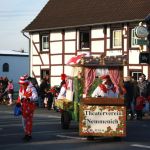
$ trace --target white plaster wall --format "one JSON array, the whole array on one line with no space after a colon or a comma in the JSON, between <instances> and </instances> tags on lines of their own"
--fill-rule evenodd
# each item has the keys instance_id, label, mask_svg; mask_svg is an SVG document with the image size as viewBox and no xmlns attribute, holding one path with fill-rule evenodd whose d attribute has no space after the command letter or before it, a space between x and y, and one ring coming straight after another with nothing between
<instances>
[{"instance_id":1,"label":"white plaster wall","mask_svg":"<svg viewBox=\"0 0 150 150\"><path fill-rule=\"evenodd\" d=\"M34 55L38 55L39 49L39 44L35 44L35 46L32 44L32 54ZM36 48L34 47L36 46Z\"/></svg>"},{"instance_id":2,"label":"white plaster wall","mask_svg":"<svg viewBox=\"0 0 150 150\"><path fill-rule=\"evenodd\" d=\"M72 78L73 74L73 67L69 66L65 66L64 69L64 71L67 76L71 76Z\"/></svg>"},{"instance_id":3,"label":"white plaster wall","mask_svg":"<svg viewBox=\"0 0 150 150\"><path fill-rule=\"evenodd\" d=\"M51 42L50 45L50 50L51 54L55 54L62 53L62 42Z\"/></svg>"},{"instance_id":4,"label":"white plaster wall","mask_svg":"<svg viewBox=\"0 0 150 150\"><path fill-rule=\"evenodd\" d=\"M33 37L34 36L30 35L30 40L31 44L30 44L29 57L30 63L29 61L30 65L29 63L30 67L29 70L30 68L29 73L32 77L32 69L33 59L32 61L33 57L33 47L34 47L32 43Z\"/></svg>"},{"instance_id":5,"label":"white plaster wall","mask_svg":"<svg viewBox=\"0 0 150 150\"><path fill-rule=\"evenodd\" d=\"M41 66L41 69L49 69L49 65L47 66Z\"/></svg>"},{"instance_id":6,"label":"white plaster wall","mask_svg":"<svg viewBox=\"0 0 150 150\"><path fill-rule=\"evenodd\" d=\"M123 76L126 77L128 76L127 66L124 66Z\"/></svg>"},{"instance_id":7,"label":"white plaster wall","mask_svg":"<svg viewBox=\"0 0 150 150\"><path fill-rule=\"evenodd\" d=\"M58 85L60 85L61 81L61 78L59 77L51 77L51 86Z\"/></svg>"},{"instance_id":8,"label":"white plaster wall","mask_svg":"<svg viewBox=\"0 0 150 150\"><path fill-rule=\"evenodd\" d=\"M142 69L142 67L140 66L129 66L129 69Z\"/></svg>"},{"instance_id":9,"label":"white plaster wall","mask_svg":"<svg viewBox=\"0 0 150 150\"><path fill-rule=\"evenodd\" d=\"M104 34L103 30L105 29L102 28L93 28L91 31L91 37L94 38L104 38Z\"/></svg>"},{"instance_id":10,"label":"white plaster wall","mask_svg":"<svg viewBox=\"0 0 150 150\"><path fill-rule=\"evenodd\" d=\"M107 47L106 45L107 49L110 49L110 39L107 39Z\"/></svg>"},{"instance_id":11,"label":"white plaster wall","mask_svg":"<svg viewBox=\"0 0 150 150\"><path fill-rule=\"evenodd\" d=\"M49 60L49 54L41 54L41 57L44 64L49 64L50 63Z\"/></svg>"},{"instance_id":12,"label":"white plaster wall","mask_svg":"<svg viewBox=\"0 0 150 150\"><path fill-rule=\"evenodd\" d=\"M33 55L37 55L38 54L37 51L39 52L39 46L40 48L39 44L40 40L39 38L39 34L34 34L30 37L32 37L31 40L32 49L32 53ZM33 43L34 41L35 45L34 47ZM35 47L36 45L36 49Z\"/></svg>"},{"instance_id":13,"label":"white plaster wall","mask_svg":"<svg viewBox=\"0 0 150 150\"><path fill-rule=\"evenodd\" d=\"M127 39L124 39L124 51L127 52Z\"/></svg>"},{"instance_id":14,"label":"white plaster wall","mask_svg":"<svg viewBox=\"0 0 150 150\"><path fill-rule=\"evenodd\" d=\"M147 45L144 45L143 47L143 51L146 51L147 49Z\"/></svg>"},{"instance_id":15,"label":"white plaster wall","mask_svg":"<svg viewBox=\"0 0 150 150\"><path fill-rule=\"evenodd\" d=\"M62 55L55 55L51 56L51 64L54 64L52 65L57 64L62 64Z\"/></svg>"},{"instance_id":16,"label":"white plaster wall","mask_svg":"<svg viewBox=\"0 0 150 150\"><path fill-rule=\"evenodd\" d=\"M131 50L129 50L129 64L139 64L139 51Z\"/></svg>"},{"instance_id":17,"label":"white plaster wall","mask_svg":"<svg viewBox=\"0 0 150 150\"><path fill-rule=\"evenodd\" d=\"M33 66L33 71L36 76L40 76L40 66Z\"/></svg>"},{"instance_id":18,"label":"white plaster wall","mask_svg":"<svg viewBox=\"0 0 150 150\"><path fill-rule=\"evenodd\" d=\"M32 59L32 65L42 65L42 64L41 60L39 56L33 56Z\"/></svg>"},{"instance_id":19,"label":"white plaster wall","mask_svg":"<svg viewBox=\"0 0 150 150\"><path fill-rule=\"evenodd\" d=\"M77 31L77 50L79 50L79 31Z\"/></svg>"},{"instance_id":20,"label":"white plaster wall","mask_svg":"<svg viewBox=\"0 0 150 150\"><path fill-rule=\"evenodd\" d=\"M127 37L127 25L124 25L123 32L123 36L126 37Z\"/></svg>"},{"instance_id":21,"label":"white plaster wall","mask_svg":"<svg viewBox=\"0 0 150 150\"><path fill-rule=\"evenodd\" d=\"M92 54L93 57L100 57L100 54Z\"/></svg>"},{"instance_id":22,"label":"white plaster wall","mask_svg":"<svg viewBox=\"0 0 150 150\"><path fill-rule=\"evenodd\" d=\"M73 31L71 31L67 30L69 31L65 31L65 40L76 39L76 31L71 30Z\"/></svg>"},{"instance_id":23,"label":"white plaster wall","mask_svg":"<svg viewBox=\"0 0 150 150\"><path fill-rule=\"evenodd\" d=\"M40 41L39 36L39 34L32 34L32 40L35 42L39 42Z\"/></svg>"},{"instance_id":24,"label":"white plaster wall","mask_svg":"<svg viewBox=\"0 0 150 150\"><path fill-rule=\"evenodd\" d=\"M148 76L148 66L143 66L143 72L146 76L147 79Z\"/></svg>"},{"instance_id":25,"label":"white plaster wall","mask_svg":"<svg viewBox=\"0 0 150 150\"><path fill-rule=\"evenodd\" d=\"M51 75L54 76L60 76L63 72L63 66L51 66Z\"/></svg>"},{"instance_id":26,"label":"white plaster wall","mask_svg":"<svg viewBox=\"0 0 150 150\"><path fill-rule=\"evenodd\" d=\"M122 51L120 50L110 50L112 51L107 51L107 54L105 55L109 56L113 56L122 55Z\"/></svg>"},{"instance_id":27,"label":"white plaster wall","mask_svg":"<svg viewBox=\"0 0 150 150\"><path fill-rule=\"evenodd\" d=\"M107 37L110 37L110 27L107 27Z\"/></svg>"},{"instance_id":28,"label":"white plaster wall","mask_svg":"<svg viewBox=\"0 0 150 150\"><path fill-rule=\"evenodd\" d=\"M75 43L77 42L73 41L65 41L65 53L75 53L76 49L75 48Z\"/></svg>"},{"instance_id":29,"label":"white plaster wall","mask_svg":"<svg viewBox=\"0 0 150 150\"><path fill-rule=\"evenodd\" d=\"M50 37L50 41L61 40L62 40L62 33L60 32L51 32Z\"/></svg>"},{"instance_id":30,"label":"white plaster wall","mask_svg":"<svg viewBox=\"0 0 150 150\"><path fill-rule=\"evenodd\" d=\"M86 50L77 52L77 55L84 54L87 56L90 56L90 52L88 51L84 51Z\"/></svg>"},{"instance_id":31,"label":"white plaster wall","mask_svg":"<svg viewBox=\"0 0 150 150\"><path fill-rule=\"evenodd\" d=\"M100 41L92 41L91 44L91 52L104 52L104 41L102 40L98 40Z\"/></svg>"},{"instance_id":32,"label":"white plaster wall","mask_svg":"<svg viewBox=\"0 0 150 150\"><path fill-rule=\"evenodd\" d=\"M65 55L64 58L65 64L67 64L70 59L76 55Z\"/></svg>"}]
</instances>

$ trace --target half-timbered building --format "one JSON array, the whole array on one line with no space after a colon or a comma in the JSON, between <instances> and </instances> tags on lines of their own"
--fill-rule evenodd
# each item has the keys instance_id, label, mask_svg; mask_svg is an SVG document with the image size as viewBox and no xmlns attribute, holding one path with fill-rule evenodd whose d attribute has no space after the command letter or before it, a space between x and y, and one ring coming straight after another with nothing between
<instances>
[{"instance_id":1,"label":"half-timbered building","mask_svg":"<svg viewBox=\"0 0 150 150\"><path fill-rule=\"evenodd\" d=\"M29 33L30 45L30 75L37 78L38 82L47 73L50 77L51 85L58 85L60 82L60 75L63 73L69 75L72 69L66 64L71 57L84 53L91 56L100 56L98 55L110 56L127 55L128 62L124 66L124 76L135 76L138 80L138 76L142 73L146 73L147 78L150 78L150 68L148 64L143 64L139 63L139 57L140 49L139 45L135 42L137 38L135 35L135 27L139 25L142 21L145 27L144 18L150 13L149 0L81 0L49 0L45 7L41 11L37 16L28 26L23 29L23 32ZM142 46L142 51L148 51L147 45Z\"/></svg>"}]
</instances>

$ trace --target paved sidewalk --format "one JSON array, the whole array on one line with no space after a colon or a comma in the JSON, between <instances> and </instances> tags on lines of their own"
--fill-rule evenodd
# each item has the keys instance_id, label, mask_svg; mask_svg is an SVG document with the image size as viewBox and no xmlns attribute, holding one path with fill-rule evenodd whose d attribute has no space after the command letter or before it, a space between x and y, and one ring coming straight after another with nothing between
<instances>
[{"instance_id":1,"label":"paved sidewalk","mask_svg":"<svg viewBox=\"0 0 150 150\"><path fill-rule=\"evenodd\" d=\"M49 110L46 108L39 108L37 107L35 111L35 115L38 116L38 115L42 116L40 115L44 116L48 116L48 115L56 117L56 115L59 119L61 115L60 112L57 112L53 110ZM0 112L1 110L6 111L13 114L14 106L16 105L9 106L2 104L0 104ZM150 113L147 113L143 116L143 120L150 120Z\"/></svg>"},{"instance_id":2,"label":"paved sidewalk","mask_svg":"<svg viewBox=\"0 0 150 150\"><path fill-rule=\"evenodd\" d=\"M46 108L36 108L35 113L36 116L46 116L44 117L52 116L50 117L54 116L56 119L56 117L60 118L60 114L61 116L60 112L57 112L53 110L49 110ZM3 111L11 114L12 113L13 115L13 112L15 105L8 106L3 104L1 104L0 107L0 111Z\"/></svg>"}]
</instances>

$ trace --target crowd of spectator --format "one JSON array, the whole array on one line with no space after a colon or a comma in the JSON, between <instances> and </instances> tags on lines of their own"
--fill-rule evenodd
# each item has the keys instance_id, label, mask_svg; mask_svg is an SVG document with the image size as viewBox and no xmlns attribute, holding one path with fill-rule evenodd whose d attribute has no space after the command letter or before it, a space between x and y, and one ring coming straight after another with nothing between
<instances>
[{"instance_id":1,"label":"crowd of spectator","mask_svg":"<svg viewBox=\"0 0 150 150\"><path fill-rule=\"evenodd\" d=\"M124 78L124 86L127 92L126 93L124 96L127 108L127 115L130 115L130 119L134 119L136 116L136 119L141 120L144 114L146 114L150 112L150 81L145 79L147 78L146 77L143 73L139 78L139 79L137 82L133 77L127 76L129 77Z\"/></svg>"},{"instance_id":2,"label":"crowd of spectator","mask_svg":"<svg viewBox=\"0 0 150 150\"><path fill-rule=\"evenodd\" d=\"M129 76L124 78L124 81L123 81L126 92L124 95L125 102L127 109L127 115L130 115L130 119L134 119L135 117L138 119L142 119L143 114L148 113L150 112L150 81L145 79L147 78L146 77L143 73L139 78L139 80L138 81L133 78L135 77L131 77ZM49 81L49 77L47 74L41 81L39 85L36 79L31 77L28 77L28 79L33 85L36 89L38 94L38 97L37 106L41 108L53 109L54 96L55 97L57 97L60 91L61 84L58 86L51 88ZM13 96L14 90L13 85L13 81L8 79L7 77L0 77L0 103L5 102L3 101L7 102L8 105L12 105L13 103Z\"/></svg>"},{"instance_id":3,"label":"crowd of spectator","mask_svg":"<svg viewBox=\"0 0 150 150\"><path fill-rule=\"evenodd\" d=\"M6 76L4 77L0 77L0 103L5 103L5 102L9 104L7 105L12 105L13 103L13 96L14 90L13 81L8 79Z\"/></svg>"}]
</instances>

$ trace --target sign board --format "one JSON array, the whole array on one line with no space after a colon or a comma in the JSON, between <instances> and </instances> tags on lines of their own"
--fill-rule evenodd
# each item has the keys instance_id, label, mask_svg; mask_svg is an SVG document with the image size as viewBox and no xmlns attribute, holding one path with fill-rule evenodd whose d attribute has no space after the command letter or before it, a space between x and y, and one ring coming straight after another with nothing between
<instances>
[{"instance_id":1,"label":"sign board","mask_svg":"<svg viewBox=\"0 0 150 150\"><path fill-rule=\"evenodd\" d=\"M135 28L135 33L138 38L143 38L147 37L148 33L147 28L143 26L138 26L136 27Z\"/></svg>"},{"instance_id":2,"label":"sign board","mask_svg":"<svg viewBox=\"0 0 150 150\"><path fill-rule=\"evenodd\" d=\"M139 63L145 63L150 64L150 53L148 52L141 52L139 56Z\"/></svg>"},{"instance_id":3,"label":"sign board","mask_svg":"<svg viewBox=\"0 0 150 150\"><path fill-rule=\"evenodd\" d=\"M81 105L80 106L80 116L79 125L80 135L83 136L117 136L119 137L126 136L126 107L124 106L106 106L88 105L83 104Z\"/></svg>"},{"instance_id":4,"label":"sign board","mask_svg":"<svg viewBox=\"0 0 150 150\"><path fill-rule=\"evenodd\" d=\"M137 45L147 45L148 43L148 41L143 39L137 39L135 43Z\"/></svg>"}]
</instances>

